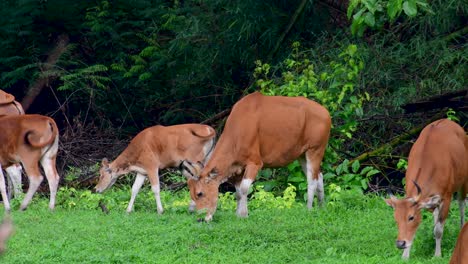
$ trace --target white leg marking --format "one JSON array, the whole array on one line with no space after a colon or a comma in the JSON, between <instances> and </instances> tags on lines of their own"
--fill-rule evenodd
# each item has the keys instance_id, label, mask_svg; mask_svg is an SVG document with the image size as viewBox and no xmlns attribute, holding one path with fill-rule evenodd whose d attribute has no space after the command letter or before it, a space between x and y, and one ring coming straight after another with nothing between
<instances>
[{"instance_id":1,"label":"white leg marking","mask_svg":"<svg viewBox=\"0 0 468 264\"><path fill-rule=\"evenodd\" d=\"M13 193L15 198L16 198L23 192L22 189L22 169L21 165L17 164L7 167L6 171L8 175L8 184L9 182L8 191L9 196L10 198L12 193Z\"/></svg>"},{"instance_id":2,"label":"white leg marking","mask_svg":"<svg viewBox=\"0 0 468 264\"><path fill-rule=\"evenodd\" d=\"M321 206L323 206L324 198L324 186L323 179L323 175L320 171L319 176L317 190L317 195L320 207Z\"/></svg>"},{"instance_id":3,"label":"white leg marking","mask_svg":"<svg viewBox=\"0 0 468 264\"><path fill-rule=\"evenodd\" d=\"M53 160L48 157L48 155L45 155L41 160L41 164L44 170L49 185L50 195L49 209L54 209L55 205L56 194L57 192L59 181L59 177L54 167L55 166Z\"/></svg>"},{"instance_id":4,"label":"white leg marking","mask_svg":"<svg viewBox=\"0 0 468 264\"><path fill-rule=\"evenodd\" d=\"M134 183L132 187L131 199L130 200L126 211L128 213L132 212L133 208L134 202L139 191L144 183L145 179L147 178L146 176L139 173L137 173Z\"/></svg>"},{"instance_id":5,"label":"white leg marking","mask_svg":"<svg viewBox=\"0 0 468 264\"><path fill-rule=\"evenodd\" d=\"M41 183L43 179L43 176L41 175L34 177L29 176L29 187L24 199L23 200L20 207L20 210L25 210L30 202L37 189Z\"/></svg>"},{"instance_id":6,"label":"white leg marking","mask_svg":"<svg viewBox=\"0 0 468 264\"><path fill-rule=\"evenodd\" d=\"M160 187L159 183L152 186L152 190L154 193L156 201L158 214L162 214L163 213L163 209L162 204L160 198Z\"/></svg>"},{"instance_id":7,"label":"white leg marking","mask_svg":"<svg viewBox=\"0 0 468 264\"><path fill-rule=\"evenodd\" d=\"M0 167L0 191L4 205L5 211L9 212L11 208L10 205L6 190L5 178L3 172L1 164Z\"/></svg>"},{"instance_id":8,"label":"white leg marking","mask_svg":"<svg viewBox=\"0 0 468 264\"><path fill-rule=\"evenodd\" d=\"M312 168L312 166L310 162L306 157L305 159L301 159L301 164L305 175L306 175L308 187L307 190L307 206L310 210L313 206L313 202L315 194L315 192L319 187L319 180L314 180L312 174L313 176L313 172L314 168ZM322 189L323 187L323 181L322 183ZM323 198L323 193L322 195L322 200Z\"/></svg>"},{"instance_id":9,"label":"white leg marking","mask_svg":"<svg viewBox=\"0 0 468 264\"><path fill-rule=\"evenodd\" d=\"M57 135L52 145L49 149L48 146L43 148L43 156L40 161L41 165L44 170L49 186L50 193L50 197L49 208L54 210L55 205L56 195L58 187L59 181L59 176L56 170L55 163L55 158L57 154L58 148L58 143L59 139Z\"/></svg>"},{"instance_id":10,"label":"white leg marking","mask_svg":"<svg viewBox=\"0 0 468 264\"><path fill-rule=\"evenodd\" d=\"M243 179L240 184L238 188L236 188L236 196L238 200L237 203L237 215L240 217L248 217L247 198L248 192L250 187L252 183L252 179Z\"/></svg>"},{"instance_id":11,"label":"white leg marking","mask_svg":"<svg viewBox=\"0 0 468 264\"><path fill-rule=\"evenodd\" d=\"M434 219L434 235L436 243L435 248L435 252L434 256L439 257L441 256L441 241L443 233L444 225L444 223L440 222L439 215L440 207L438 208L436 208L433 213Z\"/></svg>"}]
</instances>

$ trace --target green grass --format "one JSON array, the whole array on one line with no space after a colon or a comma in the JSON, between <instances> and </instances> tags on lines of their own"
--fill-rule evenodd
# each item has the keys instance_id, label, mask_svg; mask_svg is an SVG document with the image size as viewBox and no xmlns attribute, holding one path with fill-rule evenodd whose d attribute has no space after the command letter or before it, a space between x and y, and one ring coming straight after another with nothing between
<instances>
[{"instance_id":1,"label":"green grass","mask_svg":"<svg viewBox=\"0 0 468 264\"><path fill-rule=\"evenodd\" d=\"M137 212L127 215L121 208L115 208L107 215L96 209L66 209L60 206L53 213L46 210L46 199L36 199L28 210L24 212L13 211L12 216L16 231L14 235L8 242L8 248L4 256L0 258L0 263L379 263L447 263L459 232L458 220L458 209L453 206L451 216L446 225L442 246L443 258L433 258L434 248L434 241L432 233L432 217L429 213L424 214L425 219L417 234L409 262L401 261L401 251L395 247L396 231L391 208L386 206L381 198L370 196L354 196L345 197L341 203L328 204L325 208L308 211L303 204L289 209L252 209L248 219L237 218L233 210L220 210L216 213L214 223L198 223L195 216L181 210L171 210L171 205L166 203L166 212L160 216L156 214L155 206L151 209L136 208Z\"/></svg>"}]
</instances>

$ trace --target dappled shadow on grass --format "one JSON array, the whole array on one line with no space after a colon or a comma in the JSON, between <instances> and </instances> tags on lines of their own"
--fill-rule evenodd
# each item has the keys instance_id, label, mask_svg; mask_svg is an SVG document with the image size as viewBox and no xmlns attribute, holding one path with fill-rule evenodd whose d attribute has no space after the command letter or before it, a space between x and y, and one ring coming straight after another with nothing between
<instances>
[{"instance_id":1,"label":"dappled shadow on grass","mask_svg":"<svg viewBox=\"0 0 468 264\"><path fill-rule=\"evenodd\" d=\"M382 198L368 196L358 201L356 197L350 197L346 200L308 211L303 203L289 209L261 208L251 209L249 218L243 219L236 216L234 210L218 210L212 223L200 223L196 221L196 216L184 210L170 210L170 200L166 201L166 212L162 215L156 214L155 208L147 209L143 207L128 216L121 208L112 209L109 214L104 214L98 209L69 209L59 208L51 214L39 201L25 212L13 211L12 216L17 231L9 242L7 254L1 259L2 263L74 263L78 262L95 263L199 263L203 262L216 263L447 263L459 230L457 210L452 214L446 226L442 247L443 258L433 258L434 248L434 240L432 234L432 218L425 219L416 237L410 261L404 262L400 258L402 252L394 247L397 231L394 223L392 210L384 204Z\"/></svg>"}]
</instances>

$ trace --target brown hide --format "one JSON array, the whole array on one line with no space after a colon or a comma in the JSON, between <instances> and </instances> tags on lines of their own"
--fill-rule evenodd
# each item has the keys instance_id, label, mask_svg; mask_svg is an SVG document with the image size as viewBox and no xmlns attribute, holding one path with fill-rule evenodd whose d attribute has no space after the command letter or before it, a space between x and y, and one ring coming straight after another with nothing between
<instances>
[{"instance_id":1,"label":"brown hide","mask_svg":"<svg viewBox=\"0 0 468 264\"><path fill-rule=\"evenodd\" d=\"M26 208L43 179L37 163L41 163L49 183L51 193L50 198L49 208L53 209L55 205L55 197L59 181L59 177L55 167L58 148L58 129L54 120L45 116L32 114L34 115L0 116L0 127L2 130L0 134L0 166L6 167L16 163L22 163L30 182L28 191L20 207L21 211ZM4 182L0 188L6 211L10 210ZM0 177L3 177L3 172Z\"/></svg>"},{"instance_id":2,"label":"brown hide","mask_svg":"<svg viewBox=\"0 0 468 264\"><path fill-rule=\"evenodd\" d=\"M465 223L459 235L449 264L468 264L468 223Z\"/></svg>"},{"instance_id":3,"label":"brown hide","mask_svg":"<svg viewBox=\"0 0 468 264\"><path fill-rule=\"evenodd\" d=\"M243 98L235 104L226 122L225 127L213 152L213 156L207 163L200 176L205 178L215 167L218 172L218 177L223 180L232 176L229 171L234 165L244 166L251 162L267 167L279 167L287 165L309 150L324 150L327 144L331 125L331 121L328 111L316 102L300 97L265 96L257 92Z\"/></svg>"},{"instance_id":4,"label":"brown hide","mask_svg":"<svg viewBox=\"0 0 468 264\"><path fill-rule=\"evenodd\" d=\"M207 208L210 214L214 213L216 207L219 184L227 180L231 181L238 186L243 179L254 180L259 169L263 167L279 167L284 166L301 157L310 159L313 169L313 180L318 178L320 164L322 160L329 136L331 124L331 119L327 110L317 103L303 97L265 96L257 92L241 99L235 104L228 118L223 132L218 141L211 157L199 175L192 172L193 177L188 181L192 198L196 203L197 209ZM240 175L244 171L244 176Z\"/></svg>"},{"instance_id":5,"label":"brown hide","mask_svg":"<svg viewBox=\"0 0 468 264\"><path fill-rule=\"evenodd\" d=\"M403 258L409 257L409 251L416 231L421 221L421 209L425 208L432 211L436 210L438 215L436 220L443 228L439 231L441 240L444 224L448 214L453 192L460 191L459 195L464 199L468 190L468 140L463 129L456 123L447 119L442 119L434 122L425 127L411 149L408 159L408 166L406 174L406 199L399 200L393 197L385 201L395 209L394 216L398 226L397 246L405 250ZM436 255L441 254L436 245Z\"/></svg>"},{"instance_id":6,"label":"brown hide","mask_svg":"<svg viewBox=\"0 0 468 264\"><path fill-rule=\"evenodd\" d=\"M128 146L116 159L111 167L117 167L121 169L125 169L132 165L139 166L146 168L157 169L162 169L170 167L175 167L179 166L182 160L187 159L194 161L202 161L204 158L202 151L204 144L208 141L213 139L215 135L214 129L206 125L192 124L181 124L183 125L165 126L158 125L146 129L142 131L133 138Z\"/></svg>"},{"instance_id":7,"label":"brown hide","mask_svg":"<svg viewBox=\"0 0 468 264\"><path fill-rule=\"evenodd\" d=\"M14 100L15 99L13 95L4 92L4 91L0 90L0 115L19 115L24 114L24 111L20 103Z\"/></svg>"},{"instance_id":8,"label":"brown hide","mask_svg":"<svg viewBox=\"0 0 468 264\"><path fill-rule=\"evenodd\" d=\"M0 164L5 167L21 161L34 159L37 163L42 156L43 148L51 145L54 141L58 134L58 129L54 120L45 116L33 114L29 115L13 116L6 116L0 117L0 126L2 129L2 133L0 133Z\"/></svg>"},{"instance_id":9,"label":"brown hide","mask_svg":"<svg viewBox=\"0 0 468 264\"><path fill-rule=\"evenodd\" d=\"M102 163L99 181L96 187L97 192L102 192L113 185L120 175L133 171L137 172L137 177L132 188L132 197L127 210L128 212L132 211L133 204L135 197L143 183L139 175L147 176L154 192L158 208L158 212L162 213L163 210L159 200L159 170L166 168L179 166L182 161L187 159L196 162L203 161L208 153L211 152L212 145L214 144L215 130L209 126L197 124L181 124L183 125L165 126L153 126L142 131L133 138L127 147L110 165L105 158Z\"/></svg>"}]
</instances>

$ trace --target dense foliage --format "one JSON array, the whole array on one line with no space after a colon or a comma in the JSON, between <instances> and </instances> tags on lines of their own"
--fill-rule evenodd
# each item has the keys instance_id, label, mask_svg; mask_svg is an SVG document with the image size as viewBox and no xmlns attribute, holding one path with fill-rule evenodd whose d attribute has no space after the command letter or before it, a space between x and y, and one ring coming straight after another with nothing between
<instances>
[{"instance_id":1,"label":"dense foliage","mask_svg":"<svg viewBox=\"0 0 468 264\"><path fill-rule=\"evenodd\" d=\"M102 153L88 158L70 156L80 145L66 149L66 143L80 136L85 140L92 141L111 129L115 138L126 139L149 125L203 121L229 108L243 95L256 90L269 94L304 95L325 105L333 116L333 132L324 166L327 174L331 178L345 188L365 187L375 173L375 167L385 175L390 170L401 178L401 173L394 169L398 161L406 155L408 146L385 150L382 155L360 164L345 177L333 177L348 172L340 168L351 168L347 161L384 143L415 126L426 123L437 113L446 112L447 108L431 109L419 114L406 114L400 107L407 103L448 92L466 89L467 64L466 23L468 4L464 1L387 0L315 1L238 1L216 0L201 1L133 0L68 1L6 0L0 3L0 87L14 94L20 101L33 103L26 111L53 115L64 132L65 166L94 165L98 156L115 155L115 150L97 142L89 144L102 149ZM266 170L262 175L266 190L278 185L281 192L290 182L300 191L304 191L304 180L299 181L300 167L296 162L286 172ZM450 113L466 127L466 104ZM222 118L211 124L222 128ZM92 133L83 130L93 126ZM81 158L86 162L75 162Z\"/></svg>"}]
</instances>

